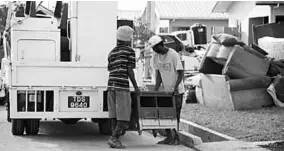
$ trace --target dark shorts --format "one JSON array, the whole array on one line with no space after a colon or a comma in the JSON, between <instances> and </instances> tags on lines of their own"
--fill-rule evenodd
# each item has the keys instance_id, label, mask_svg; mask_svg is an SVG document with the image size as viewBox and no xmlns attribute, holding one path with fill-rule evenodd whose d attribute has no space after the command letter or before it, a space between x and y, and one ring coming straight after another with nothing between
<instances>
[{"instance_id":1,"label":"dark shorts","mask_svg":"<svg viewBox=\"0 0 284 151\"><path fill-rule=\"evenodd\" d=\"M131 111L131 95L129 90L108 90L108 103L109 117L112 118L116 118L116 120L123 121L130 121Z\"/></svg>"}]
</instances>

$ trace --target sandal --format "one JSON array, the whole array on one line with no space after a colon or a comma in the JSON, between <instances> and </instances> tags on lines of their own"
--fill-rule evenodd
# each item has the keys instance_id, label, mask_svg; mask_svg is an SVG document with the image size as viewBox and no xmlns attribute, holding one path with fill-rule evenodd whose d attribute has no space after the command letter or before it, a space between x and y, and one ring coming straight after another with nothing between
<instances>
[{"instance_id":1,"label":"sandal","mask_svg":"<svg viewBox=\"0 0 284 151\"><path fill-rule=\"evenodd\" d=\"M123 145L122 144L120 141L121 140L116 139L118 138L112 137L108 140L108 143L107 144L112 148L123 149L127 148Z\"/></svg>"},{"instance_id":2,"label":"sandal","mask_svg":"<svg viewBox=\"0 0 284 151\"><path fill-rule=\"evenodd\" d=\"M175 139L171 141L167 144L170 145L179 145L180 144L178 140Z\"/></svg>"},{"instance_id":3,"label":"sandal","mask_svg":"<svg viewBox=\"0 0 284 151\"><path fill-rule=\"evenodd\" d=\"M174 140L171 138L167 137L167 138L163 140L158 142L157 144L169 144Z\"/></svg>"}]
</instances>

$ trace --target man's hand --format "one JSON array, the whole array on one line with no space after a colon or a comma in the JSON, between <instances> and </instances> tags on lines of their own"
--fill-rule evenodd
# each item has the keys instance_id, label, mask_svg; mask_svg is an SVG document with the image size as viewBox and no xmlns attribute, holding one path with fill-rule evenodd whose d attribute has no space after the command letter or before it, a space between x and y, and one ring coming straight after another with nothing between
<instances>
[{"instance_id":1,"label":"man's hand","mask_svg":"<svg viewBox=\"0 0 284 151\"><path fill-rule=\"evenodd\" d=\"M175 87L174 90L174 95L178 95L179 93L179 91L178 87Z\"/></svg>"},{"instance_id":2,"label":"man's hand","mask_svg":"<svg viewBox=\"0 0 284 151\"><path fill-rule=\"evenodd\" d=\"M140 89L137 87L135 87L135 92L138 94L140 94Z\"/></svg>"}]
</instances>

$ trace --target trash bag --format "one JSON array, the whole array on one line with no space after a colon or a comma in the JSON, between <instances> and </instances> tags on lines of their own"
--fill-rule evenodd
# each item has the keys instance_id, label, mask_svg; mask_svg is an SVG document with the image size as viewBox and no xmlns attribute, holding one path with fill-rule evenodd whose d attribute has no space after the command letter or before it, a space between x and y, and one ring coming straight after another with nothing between
<instances>
[{"instance_id":1,"label":"trash bag","mask_svg":"<svg viewBox=\"0 0 284 151\"><path fill-rule=\"evenodd\" d=\"M195 93L195 89L189 89L187 90L185 96L186 94L185 99L186 97L186 102L187 104L192 103L198 103L196 97Z\"/></svg>"},{"instance_id":2,"label":"trash bag","mask_svg":"<svg viewBox=\"0 0 284 151\"><path fill-rule=\"evenodd\" d=\"M267 76L272 77L277 76L277 75L282 73L284 69L284 61L283 59L275 61L276 60L272 59L270 60L270 64L267 74Z\"/></svg>"},{"instance_id":3,"label":"trash bag","mask_svg":"<svg viewBox=\"0 0 284 151\"><path fill-rule=\"evenodd\" d=\"M267 91L271 96L273 99L274 104L278 107L284 107L284 103L277 98L276 91L274 87L273 82L267 89Z\"/></svg>"},{"instance_id":4,"label":"trash bag","mask_svg":"<svg viewBox=\"0 0 284 151\"><path fill-rule=\"evenodd\" d=\"M246 44L243 42L238 38L232 35L224 33L220 33L222 34L217 34L212 36L212 38L218 42L219 43L223 45L228 47L236 45L238 45L242 46Z\"/></svg>"}]
</instances>

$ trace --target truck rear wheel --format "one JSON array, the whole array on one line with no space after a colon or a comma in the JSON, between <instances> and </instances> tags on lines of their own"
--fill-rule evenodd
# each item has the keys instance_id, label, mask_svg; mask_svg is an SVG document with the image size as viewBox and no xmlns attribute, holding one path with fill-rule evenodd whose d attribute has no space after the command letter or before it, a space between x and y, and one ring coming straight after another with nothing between
<instances>
[{"instance_id":1,"label":"truck rear wheel","mask_svg":"<svg viewBox=\"0 0 284 151\"><path fill-rule=\"evenodd\" d=\"M12 124L12 134L15 135L23 135L25 127L25 123L24 119L13 119L11 120Z\"/></svg>"},{"instance_id":2,"label":"truck rear wheel","mask_svg":"<svg viewBox=\"0 0 284 151\"><path fill-rule=\"evenodd\" d=\"M11 122L10 113L10 107L9 96L9 92L6 92L5 95L5 102L7 103L5 103L7 114L7 121L10 122Z\"/></svg>"},{"instance_id":3,"label":"truck rear wheel","mask_svg":"<svg viewBox=\"0 0 284 151\"><path fill-rule=\"evenodd\" d=\"M8 103L7 101L6 105L7 117L7 121L10 122L11 122L10 113L9 101Z\"/></svg>"},{"instance_id":4,"label":"truck rear wheel","mask_svg":"<svg viewBox=\"0 0 284 151\"><path fill-rule=\"evenodd\" d=\"M25 122L25 130L27 135L37 135L39 131L39 127L40 121L37 119L27 119Z\"/></svg>"},{"instance_id":5,"label":"truck rear wheel","mask_svg":"<svg viewBox=\"0 0 284 151\"><path fill-rule=\"evenodd\" d=\"M111 119L100 119L98 123L99 127L100 134L105 135L111 135L112 133L112 128L113 130Z\"/></svg>"}]
</instances>

